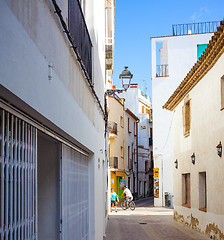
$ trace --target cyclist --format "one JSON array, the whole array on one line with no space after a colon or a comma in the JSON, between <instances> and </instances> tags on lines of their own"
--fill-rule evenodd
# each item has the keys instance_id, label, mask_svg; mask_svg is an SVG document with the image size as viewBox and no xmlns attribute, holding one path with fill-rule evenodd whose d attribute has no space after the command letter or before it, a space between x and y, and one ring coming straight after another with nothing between
<instances>
[{"instance_id":1,"label":"cyclist","mask_svg":"<svg viewBox=\"0 0 224 240\"><path fill-rule=\"evenodd\" d=\"M129 190L127 186L126 187L125 185L124 190L121 196L122 197L125 193L126 198L127 206L128 209L128 203L133 200L133 197L131 191Z\"/></svg>"}]
</instances>

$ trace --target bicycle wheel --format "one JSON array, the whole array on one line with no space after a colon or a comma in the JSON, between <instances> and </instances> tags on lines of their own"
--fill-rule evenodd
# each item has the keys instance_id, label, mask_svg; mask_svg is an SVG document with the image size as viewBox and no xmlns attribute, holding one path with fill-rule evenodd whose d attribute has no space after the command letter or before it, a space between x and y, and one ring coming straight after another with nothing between
<instances>
[{"instance_id":1,"label":"bicycle wheel","mask_svg":"<svg viewBox=\"0 0 224 240\"><path fill-rule=\"evenodd\" d=\"M135 210L135 204L132 200L129 204L129 206L132 211Z\"/></svg>"},{"instance_id":2,"label":"bicycle wheel","mask_svg":"<svg viewBox=\"0 0 224 240\"><path fill-rule=\"evenodd\" d=\"M127 207L126 202L127 201L123 201L121 204L121 208L124 210L126 210L126 205Z\"/></svg>"}]
</instances>

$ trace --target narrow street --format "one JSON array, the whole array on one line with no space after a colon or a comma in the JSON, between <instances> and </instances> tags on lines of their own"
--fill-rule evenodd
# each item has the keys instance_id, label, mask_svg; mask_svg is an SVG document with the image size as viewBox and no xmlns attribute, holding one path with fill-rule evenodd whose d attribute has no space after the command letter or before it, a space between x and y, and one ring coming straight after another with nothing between
<instances>
[{"instance_id":1,"label":"narrow street","mask_svg":"<svg viewBox=\"0 0 224 240\"><path fill-rule=\"evenodd\" d=\"M209 238L173 220L173 210L168 208L153 207L153 198L147 198L136 201L136 209L133 211L129 210L123 210L119 207L117 214L114 210L111 214L110 212L107 229L107 240L172 240L176 239L181 240L190 240L194 239L201 240L208 240Z\"/></svg>"}]
</instances>

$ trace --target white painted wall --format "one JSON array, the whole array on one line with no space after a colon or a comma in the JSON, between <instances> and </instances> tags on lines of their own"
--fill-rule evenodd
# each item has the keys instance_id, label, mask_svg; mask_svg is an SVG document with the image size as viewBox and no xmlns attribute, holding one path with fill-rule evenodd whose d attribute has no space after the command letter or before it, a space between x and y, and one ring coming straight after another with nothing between
<instances>
[{"instance_id":1,"label":"white painted wall","mask_svg":"<svg viewBox=\"0 0 224 240\"><path fill-rule=\"evenodd\" d=\"M61 133L64 137L68 136L77 144L93 154L91 158L91 166L90 179L92 179L90 186L90 192L92 196L93 208L90 213L90 239L102 239L105 232L105 196L104 187L105 177L103 165L105 144L104 137L104 119L86 83L69 45L59 25L51 5L49 1L32 1L24 7L23 3L10 0L2 0L0 4L1 21L0 26L1 33L0 38L0 84L17 96L21 101L13 102L10 96L8 101L20 108L23 101L36 112L40 117L39 121L46 119L55 126L56 132L59 128ZM94 87L103 107L104 105L105 61L104 43L105 39L105 17L104 0L87 0L85 14L86 20L93 46L93 75ZM57 0L58 4L62 9L62 13L66 23L67 21L67 1ZM52 62L53 70L53 74L52 81L48 79L48 64ZM28 115L32 112L24 112Z\"/></svg>"},{"instance_id":2,"label":"white painted wall","mask_svg":"<svg viewBox=\"0 0 224 240\"><path fill-rule=\"evenodd\" d=\"M172 125L173 117L171 112L162 109L162 107L167 100L180 83L197 60L197 44L208 43L212 35L209 33L207 34L189 35L151 38L152 50L152 91L153 113L153 143L154 165L155 168L159 167L164 169L164 175L160 175L162 183L161 185L160 191L164 192L168 192L173 196L173 164L174 160L172 153L173 146L172 141ZM168 67L169 77L156 77L156 42L163 42L167 45ZM155 206L162 206L165 200L159 198L154 201ZM156 159L161 159L158 163ZM172 198L170 203L173 204ZM165 197L161 195L162 198Z\"/></svg>"},{"instance_id":3,"label":"white painted wall","mask_svg":"<svg viewBox=\"0 0 224 240\"><path fill-rule=\"evenodd\" d=\"M223 172L224 167L223 154L221 158L217 155L217 151L216 147L221 140L222 146L224 142L223 132L224 128L223 124L224 120L224 110L220 111L221 107L221 78L224 74L224 54L222 54L218 61L189 93L189 99L191 99L191 125L190 136L184 138L183 133L182 108L184 104L184 100L180 102L175 109L173 122L174 142L174 158L178 160L178 169L174 169L174 176L175 180L174 185L174 209L178 215L183 215L183 222L189 222L191 214L198 222L198 230L204 232L208 226L208 230L212 229L209 225L214 223L214 229L224 232L224 224L223 220L224 214L224 205L223 198L224 194L223 183L224 179ZM206 170L207 188L207 212L203 212L199 210L199 172L202 172ZM183 207L182 204L182 187L181 175L184 173L190 173L191 183L191 208ZM196 160L195 166L191 162L191 155L195 152ZM214 235L216 231L212 232L208 232L209 236ZM215 239L220 239L217 235Z\"/></svg>"}]
</instances>

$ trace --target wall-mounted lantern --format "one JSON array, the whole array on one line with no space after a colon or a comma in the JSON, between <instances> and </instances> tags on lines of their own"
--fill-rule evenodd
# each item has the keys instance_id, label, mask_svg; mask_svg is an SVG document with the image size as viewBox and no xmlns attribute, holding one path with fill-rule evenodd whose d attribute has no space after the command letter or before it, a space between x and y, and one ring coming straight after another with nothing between
<instances>
[{"instance_id":1,"label":"wall-mounted lantern","mask_svg":"<svg viewBox=\"0 0 224 240\"><path fill-rule=\"evenodd\" d=\"M178 168L178 160L176 159L175 163L174 161L175 167L177 170Z\"/></svg>"},{"instance_id":2,"label":"wall-mounted lantern","mask_svg":"<svg viewBox=\"0 0 224 240\"><path fill-rule=\"evenodd\" d=\"M123 67L125 68L119 76L120 80L121 78L122 86L125 90L125 91L130 87L130 83L133 76L133 73L132 75L130 71L129 71L127 66Z\"/></svg>"},{"instance_id":3,"label":"wall-mounted lantern","mask_svg":"<svg viewBox=\"0 0 224 240\"><path fill-rule=\"evenodd\" d=\"M220 140L220 143L216 146L217 150L217 153L220 158L222 155L222 145Z\"/></svg>"},{"instance_id":4,"label":"wall-mounted lantern","mask_svg":"<svg viewBox=\"0 0 224 240\"><path fill-rule=\"evenodd\" d=\"M191 156L192 164L196 165L195 164L195 154L194 152Z\"/></svg>"}]
</instances>

